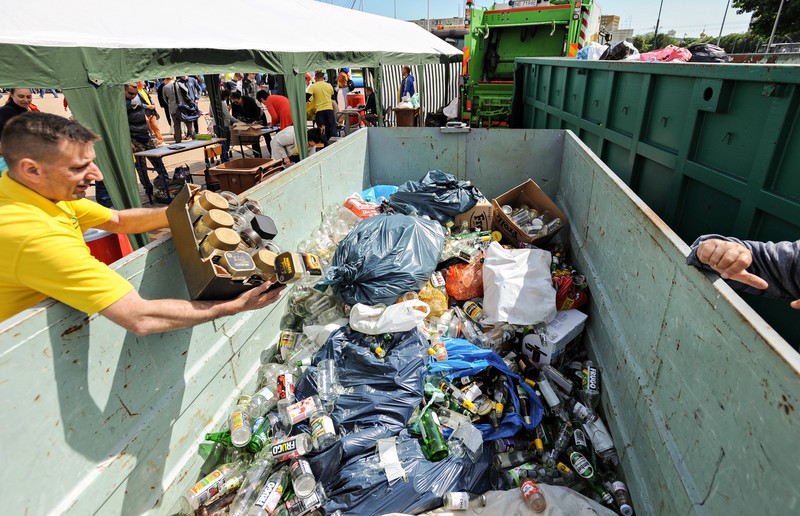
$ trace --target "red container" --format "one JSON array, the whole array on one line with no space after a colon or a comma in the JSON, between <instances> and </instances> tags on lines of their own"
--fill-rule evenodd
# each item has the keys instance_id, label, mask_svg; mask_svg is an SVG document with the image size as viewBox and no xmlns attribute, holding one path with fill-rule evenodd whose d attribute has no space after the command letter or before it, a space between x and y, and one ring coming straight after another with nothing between
<instances>
[{"instance_id":1,"label":"red container","mask_svg":"<svg viewBox=\"0 0 800 516\"><path fill-rule=\"evenodd\" d=\"M346 97L346 101L347 107L356 108L365 104L365 95L358 93L348 93ZM360 124L359 116L355 115L350 115L350 126L356 126Z\"/></svg>"},{"instance_id":2,"label":"red container","mask_svg":"<svg viewBox=\"0 0 800 516\"><path fill-rule=\"evenodd\" d=\"M83 235L92 255L102 262L109 265L123 257L133 252L133 250L127 235L121 234L116 234L94 228L92 228Z\"/></svg>"}]
</instances>

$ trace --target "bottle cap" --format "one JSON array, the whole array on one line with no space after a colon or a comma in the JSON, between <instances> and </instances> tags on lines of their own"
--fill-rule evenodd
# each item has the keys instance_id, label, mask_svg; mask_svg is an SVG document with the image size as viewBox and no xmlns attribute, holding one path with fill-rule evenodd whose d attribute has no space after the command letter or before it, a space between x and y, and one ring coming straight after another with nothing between
<instances>
[{"instance_id":1,"label":"bottle cap","mask_svg":"<svg viewBox=\"0 0 800 516\"><path fill-rule=\"evenodd\" d=\"M230 228L220 228L214 230L208 237L209 244L214 248L226 251L234 250L239 244L241 240L238 234Z\"/></svg>"},{"instance_id":2,"label":"bottle cap","mask_svg":"<svg viewBox=\"0 0 800 516\"><path fill-rule=\"evenodd\" d=\"M471 401L464 399L463 402L463 406L469 410L474 412L475 406Z\"/></svg>"},{"instance_id":3,"label":"bottle cap","mask_svg":"<svg viewBox=\"0 0 800 516\"><path fill-rule=\"evenodd\" d=\"M214 209L226 211L229 209L229 204L227 200L216 192L208 191L204 191L199 195L198 201L201 207L207 211Z\"/></svg>"},{"instance_id":4,"label":"bottle cap","mask_svg":"<svg viewBox=\"0 0 800 516\"><path fill-rule=\"evenodd\" d=\"M376 346L374 351L377 356L380 357L384 357L386 353L384 349L380 346Z\"/></svg>"},{"instance_id":5,"label":"bottle cap","mask_svg":"<svg viewBox=\"0 0 800 516\"><path fill-rule=\"evenodd\" d=\"M491 234L492 240L498 242L502 239L502 234L498 231L492 231Z\"/></svg>"},{"instance_id":6,"label":"bottle cap","mask_svg":"<svg viewBox=\"0 0 800 516\"><path fill-rule=\"evenodd\" d=\"M275 262L277 254L268 250L260 250L253 254L253 259L257 268L263 273L267 275L271 275L275 273Z\"/></svg>"},{"instance_id":7,"label":"bottle cap","mask_svg":"<svg viewBox=\"0 0 800 516\"><path fill-rule=\"evenodd\" d=\"M231 228L234 223L233 217L228 212L217 209L212 209L202 216L202 221L205 226L212 229L221 228Z\"/></svg>"}]
</instances>

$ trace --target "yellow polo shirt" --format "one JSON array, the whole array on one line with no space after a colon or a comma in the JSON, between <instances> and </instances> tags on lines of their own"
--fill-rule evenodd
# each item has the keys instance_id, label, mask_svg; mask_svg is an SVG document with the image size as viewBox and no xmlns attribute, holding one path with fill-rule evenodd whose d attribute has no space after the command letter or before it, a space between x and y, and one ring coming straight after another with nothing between
<instances>
[{"instance_id":1,"label":"yellow polo shirt","mask_svg":"<svg viewBox=\"0 0 800 516\"><path fill-rule=\"evenodd\" d=\"M333 87L328 83L324 81L318 81L309 86L307 93L311 94L311 100L317 112L327 110L333 110L332 97L334 93Z\"/></svg>"},{"instance_id":2,"label":"yellow polo shirt","mask_svg":"<svg viewBox=\"0 0 800 516\"><path fill-rule=\"evenodd\" d=\"M91 255L82 235L86 230L109 221L112 215L111 210L87 199L54 203L15 181L5 174L0 179L0 286L0 322L50 297L87 313L96 313L108 307L133 289L129 282Z\"/></svg>"}]
</instances>

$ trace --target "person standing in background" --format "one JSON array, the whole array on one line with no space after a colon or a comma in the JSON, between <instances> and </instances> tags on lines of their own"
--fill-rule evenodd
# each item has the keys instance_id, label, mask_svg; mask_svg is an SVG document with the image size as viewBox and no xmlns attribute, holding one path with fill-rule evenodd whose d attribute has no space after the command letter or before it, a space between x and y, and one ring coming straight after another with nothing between
<instances>
[{"instance_id":1,"label":"person standing in background","mask_svg":"<svg viewBox=\"0 0 800 516\"><path fill-rule=\"evenodd\" d=\"M402 78L400 90L400 102L407 94L410 98L415 94L415 83L413 75L411 75L411 70L410 66L406 65L402 67Z\"/></svg>"},{"instance_id":2,"label":"person standing in background","mask_svg":"<svg viewBox=\"0 0 800 516\"><path fill-rule=\"evenodd\" d=\"M173 125L169 108L168 102L164 96L163 91L164 87L168 84L174 80L171 78L166 78L159 82L156 88L156 92L159 104L165 112L165 116L170 127Z\"/></svg>"},{"instance_id":3,"label":"person standing in background","mask_svg":"<svg viewBox=\"0 0 800 516\"><path fill-rule=\"evenodd\" d=\"M144 102L146 110L147 122L150 132L155 139L158 146L162 146L164 143L162 134L158 124L159 115L154 104L153 103L147 90L145 82L141 81L137 82L138 92L141 99Z\"/></svg>"},{"instance_id":4,"label":"person standing in background","mask_svg":"<svg viewBox=\"0 0 800 516\"><path fill-rule=\"evenodd\" d=\"M316 111L316 122L318 127L322 132L321 140L327 146L330 138L338 135L338 127L336 123L333 108L333 103L332 99L334 95L333 87L324 80L324 74L321 70L315 71L315 81L309 88L307 93L311 95L311 99Z\"/></svg>"}]
</instances>

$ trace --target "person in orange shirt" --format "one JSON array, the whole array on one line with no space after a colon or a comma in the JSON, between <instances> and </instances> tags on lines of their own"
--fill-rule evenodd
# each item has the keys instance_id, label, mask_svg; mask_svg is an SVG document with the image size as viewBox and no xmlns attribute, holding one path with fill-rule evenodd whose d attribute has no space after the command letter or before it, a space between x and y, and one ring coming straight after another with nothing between
<instances>
[{"instance_id":1,"label":"person in orange shirt","mask_svg":"<svg viewBox=\"0 0 800 516\"><path fill-rule=\"evenodd\" d=\"M263 89L256 94L257 101L264 105L270 116L272 126L280 125L280 131L293 124L290 103L288 98L282 95L270 94L267 90Z\"/></svg>"}]
</instances>

